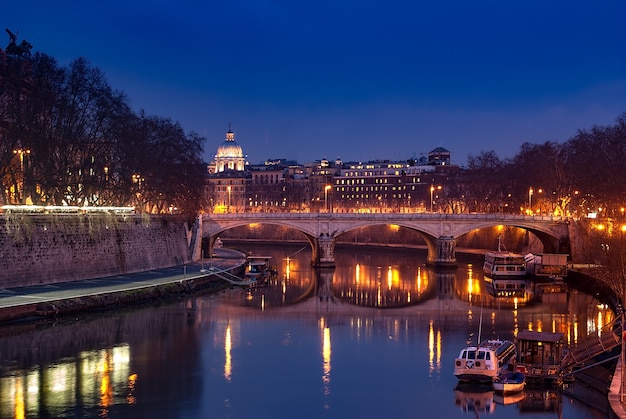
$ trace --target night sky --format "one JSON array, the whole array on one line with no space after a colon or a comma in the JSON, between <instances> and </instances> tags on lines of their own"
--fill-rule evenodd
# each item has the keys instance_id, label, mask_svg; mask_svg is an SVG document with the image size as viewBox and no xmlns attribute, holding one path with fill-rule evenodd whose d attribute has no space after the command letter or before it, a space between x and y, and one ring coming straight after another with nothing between
<instances>
[{"instance_id":1,"label":"night sky","mask_svg":"<svg viewBox=\"0 0 626 419\"><path fill-rule=\"evenodd\" d=\"M142 1L138 0L10 1L0 6L0 47L8 45L7 28L33 45L33 51L47 53L64 65L79 57L84 57L103 71L112 87L126 94L133 109L177 120L187 132L193 131L207 138L204 157L208 162L224 139L230 123L251 164L271 158L284 158L306 162L322 158L361 161L376 159L404 160L423 155L440 146L452 151L452 163L465 165L468 155L493 150L501 158L513 157L523 143L564 142L582 129L612 124L626 109L626 1L532 0L457 1L271 0Z\"/></svg>"}]
</instances>

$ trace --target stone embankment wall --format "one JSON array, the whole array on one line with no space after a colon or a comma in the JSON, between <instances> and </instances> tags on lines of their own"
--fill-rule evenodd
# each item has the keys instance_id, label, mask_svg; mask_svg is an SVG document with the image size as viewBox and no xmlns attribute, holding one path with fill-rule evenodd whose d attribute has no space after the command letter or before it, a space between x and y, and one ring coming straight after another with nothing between
<instances>
[{"instance_id":1,"label":"stone embankment wall","mask_svg":"<svg viewBox=\"0 0 626 419\"><path fill-rule=\"evenodd\" d=\"M579 264L588 263L597 263L594 256L594 246L598 246L598 244L594 244L590 232L594 228L590 225L596 220L584 218L579 220L572 219L569 225L569 234L571 249L571 263Z\"/></svg>"},{"instance_id":2,"label":"stone embankment wall","mask_svg":"<svg viewBox=\"0 0 626 419\"><path fill-rule=\"evenodd\" d=\"M179 265L190 261L190 234L186 220L170 216L154 216L99 214L13 214L0 215L0 288L61 282L137 272Z\"/></svg>"}]
</instances>

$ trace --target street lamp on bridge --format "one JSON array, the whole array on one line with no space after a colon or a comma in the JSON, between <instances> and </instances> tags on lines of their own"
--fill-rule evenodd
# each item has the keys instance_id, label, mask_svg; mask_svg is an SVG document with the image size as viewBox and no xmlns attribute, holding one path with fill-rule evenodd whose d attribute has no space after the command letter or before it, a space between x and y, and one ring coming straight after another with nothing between
<instances>
[{"instance_id":1,"label":"street lamp on bridge","mask_svg":"<svg viewBox=\"0 0 626 419\"><path fill-rule=\"evenodd\" d=\"M332 186L327 184L324 188L325 196L325 201L324 199L325 205L325 211L328 212L329 212L328 207L328 193Z\"/></svg>"},{"instance_id":2,"label":"street lamp on bridge","mask_svg":"<svg viewBox=\"0 0 626 419\"><path fill-rule=\"evenodd\" d=\"M432 214L433 210L433 196L435 189L439 190L443 187L439 186L435 187L434 185L431 185L430 190L430 211Z\"/></svg>"},{"instance_id":3,"label":"street lamp on bridge","mask_svg":"<svg viewBox=\"0 0 626 419\"><path fill-rule=\"evenodd\" d=\"M534 192L532 187L529 188L528 196L529 200L528 198L529 205L528 203L530 215L534 214L533 213L532 208L532 198L533 192Z\"/></svg>"}]
</instances>

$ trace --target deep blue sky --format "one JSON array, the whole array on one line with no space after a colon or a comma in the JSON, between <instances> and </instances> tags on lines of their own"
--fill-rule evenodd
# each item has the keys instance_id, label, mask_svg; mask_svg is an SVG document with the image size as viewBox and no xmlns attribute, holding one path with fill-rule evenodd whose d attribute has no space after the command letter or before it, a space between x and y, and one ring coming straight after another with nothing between
<instances>
[{"instance_id":1,"label":"deep blue sky","mask_svg":"<svg viewBox=\"0 0 626 419\"><path fill-rule=\"evenodd\" d=\"M5 47L10 41L3 28L8 28L33 45L33 49L55 57L63 66L81 55L103 71L113 88L126 93L133 108L180 122L186 131L194 131L207 138L205 158L211 159L231 123L237 139L252 163L282 157L303 162L324 158L349 160L406 159L442 146L451 151L453 163L465 164L468 155L493 150L501 158L512 157L523 143L564 142L580 129L612 124L626 109L626 0L589 1L571 0L404 1L334 0L209 0L199 1L68 0L60 1L10 1L0 7L0 21Z\"/></svg>"}]
</instances>

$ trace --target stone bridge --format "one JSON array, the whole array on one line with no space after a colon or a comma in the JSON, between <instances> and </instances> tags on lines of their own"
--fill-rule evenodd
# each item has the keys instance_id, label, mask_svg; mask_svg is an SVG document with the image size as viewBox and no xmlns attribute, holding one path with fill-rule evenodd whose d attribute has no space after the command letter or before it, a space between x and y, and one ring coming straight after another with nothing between
<instances>
[{"instance_id":1,"label":"stone bridge","mask_svg":"<svg viewBox=\"0 0 626 419\"><path fill-rule=\"evenodd\" d=\"M203 238L209 238L211 249L216 238L225 230L251 224L264 224L286 226L302 232L310 242L312 249L312 262L315 266L330 267L335 265L334 248L338 237L345 233L358 228L376 225L396 225L417 231L425 240L428 250L428 264L445 267L456 265L455 247L457 238L474 230L502 225L523 228L535 234L542 243L546 253L565 253L569 247L569 218L563 217L515 215L507 214L454 214L420 213L278 213L245 213L205 214L199 220Z\"/></svg>"}]
</instances>

